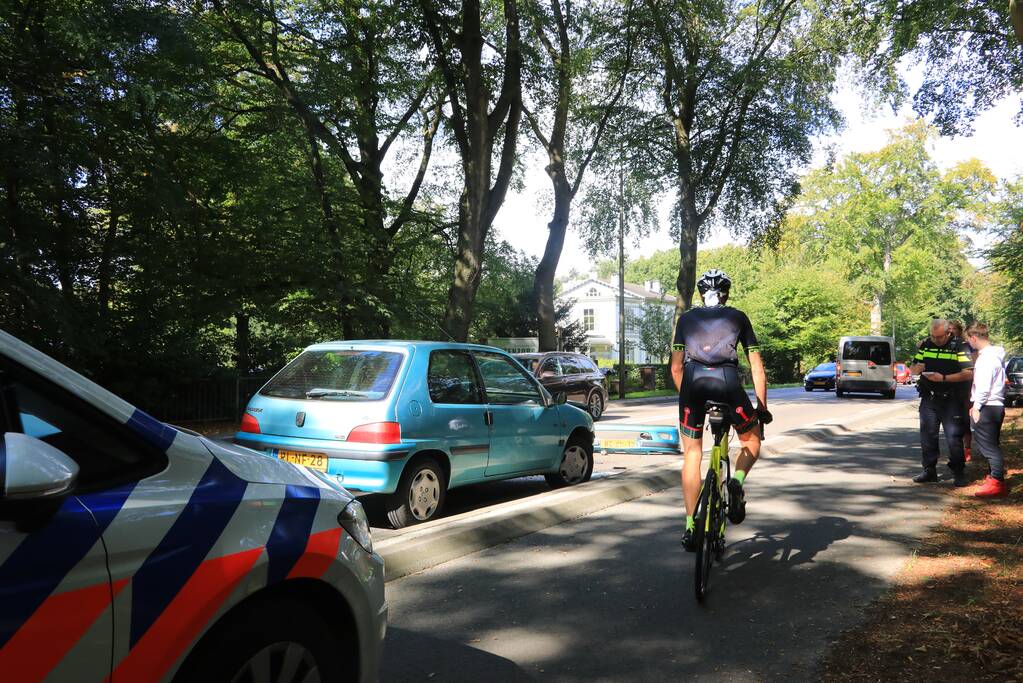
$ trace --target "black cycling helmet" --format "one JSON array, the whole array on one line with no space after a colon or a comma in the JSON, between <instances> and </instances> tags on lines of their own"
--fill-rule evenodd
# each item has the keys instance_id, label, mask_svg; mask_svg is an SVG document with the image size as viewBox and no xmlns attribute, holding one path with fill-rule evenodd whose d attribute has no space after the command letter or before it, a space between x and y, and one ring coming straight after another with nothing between
<instances>
[{"instance_id":1,"label":"black cycling helmet","mask_svg":"<svg viewBox=\"0 0 1023 683\"><path fill-rule=\"evenodd\" d=\"M717 294L715 303L723 305L727 299L730 291L731 281L724 271L717 269L710 269L701 275L697 283L697 287L702 297L706 300L706 296L708 292L716 292ZM707 305L715 305L711 303Z\"/></svg>"}]
</instances>

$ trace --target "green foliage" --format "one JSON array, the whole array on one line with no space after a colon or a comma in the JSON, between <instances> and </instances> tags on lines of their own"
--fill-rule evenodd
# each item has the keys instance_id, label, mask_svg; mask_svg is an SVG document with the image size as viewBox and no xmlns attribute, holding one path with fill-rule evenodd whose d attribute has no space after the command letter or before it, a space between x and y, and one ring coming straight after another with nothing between
<instances>
[{"instance_id":1,"label":"green foliage","mask_svg":"<svg viewBox=\"0 0 1023 683\"><path fill-rule=\"evenodd\" d=\"M640 338L639 347L647 353L648 358L656 359L656 363L664 363L670 353L671 344L673 333L673 312L662 303L657 301L648 300L643 303L641 315L636 322Z\"/></svg>"},{"instance_id":2,"label":"green foliage","mask_svg":"<svg viewBox=\"0 0 1023 683\"><path fill-rule=\"evenodd\" d=\"M1023 176L1014 181L1005 183L1002 188L996 214L998 241L987 251L986 255L999 279L995 301L990 304L989 310L996 314L991 318L982 319L1000 321L1000 331L1008 345L1023 349Z\"/></svg>"},{"instance_id":3,"label":"green foliage","mask_svg":"<svg viewBox=\"0 0 1023 683\"><path fill-rule=\"evenodd\" d=\"M865 69L868 82L897 105L909 92L899 73L899 65L911 60L922 62L924 79L912 96L914 109L920 114L932 117L933 122L945 135L969 133L976 117L1004 97L1023 91L1023 36L1018 41L1013 34L1013 21L1018 21L1023 33L1023 12L1017 4L1012 19L1009 11L1015 0L960 0L956 2L923 2L916 0L845 0L846 29L854 52ZM1023 121L1023 104L1022 100L1018 120Z\"/></svg>"},{"instance_id":4,"label":"green foliage","mask_svg":"<svg viewBox=\"0 0 1023 683\"><path fill-rule=\"evenodd\" d=\"M834 355L839 336L866 332L867 325L864 307L847 285L842 274L833 270L803 267L796 264L771 264L764 272L758 287L749 293L742 305L734 304L746 312L754 326L771 382L786 382L798 380L804 370Z\"/></svg>"}]
</instances>

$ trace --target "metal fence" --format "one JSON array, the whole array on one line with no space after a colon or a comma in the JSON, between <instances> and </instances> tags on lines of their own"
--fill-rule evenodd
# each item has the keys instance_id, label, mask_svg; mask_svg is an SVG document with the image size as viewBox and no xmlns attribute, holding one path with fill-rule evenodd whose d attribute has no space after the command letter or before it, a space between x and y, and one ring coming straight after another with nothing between
<instances>
[{"instance_id":1,"label":"metal fence","mask_svg":"<svg viewBox=\"0 0 1023 683\"><path fill-rule=\"evenodd\" d=\"M165 388L159 397L141 407L158 419L169 422L201 422L234 421L239 420L248 401L262 386L269 379L268 375L258 377L246 377L187 380Z\"/></svg>"}]
</instances>

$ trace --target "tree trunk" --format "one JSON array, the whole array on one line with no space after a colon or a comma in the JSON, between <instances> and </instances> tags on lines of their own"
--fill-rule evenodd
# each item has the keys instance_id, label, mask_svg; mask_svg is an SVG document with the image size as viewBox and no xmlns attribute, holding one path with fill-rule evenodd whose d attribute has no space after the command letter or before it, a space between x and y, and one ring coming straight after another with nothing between
<instances>
[{"instance_id":1,"label":"tree trunk","mask_svg":"<svg viewBox=\"0 0 1023 683\"><path fill-rule=\"evenodd\" d=\"M251 367L250 348L251 350L250 337L250 317L246 314L240 311L235 314L236 327L235 348L235 355L236 369L240 375L247 375L250 371Z\"/></svg>"},{"instance_id":2,"label":"tree trunk","mask_svg":"<svg viewBox=\"0 0 1023 683\"><path fill-rule=\"evenodd\" d=\"M880 335L882 332L881 328L882 322L883 306L885 297L885 293L884 289L887 285L888 277L892 262L892 251L890 246L885 247L883 266L883 282L880 289L873 294L870 320L871 324L871 335Z\"/></svg>"},{"instance_id":3,"label":"tree trunk","mask_svg":"<svg viewBox=\"0 0 1023 683\"><path fill-rule=\"evenodd\" d=\"M678 295L676 306L676 318L691 307L695 290L696 278L696 264L700 221L694 209L688 206L684 206L680 231L680 242L679 246L680 258L679 273L676 284Z\"/></svg>"},{"instance_id":4,"label":"tree trunk","mask_svg":"<svg viewBox=\"0 0 1023 683\"><path fill-rule=\"evenodd\" d=\"M467 341L473 312L473 303L481 281L484 250L487 234L506 195L514 168L519 124L522 112L520 35L516 0L503 0L506 44L503 81L498 99L491 110L491 88L486 78L483 56L482 11L478 0L462 0L461 30L457 32L458 64L452 64L442 37L437 14L428 2L421 0L428 23L428 27L445 80L452 110L452 127L461 158L464 183L459 205L459 230L452 283L448 292L448 301L442 324L446 333L457 342ZM499 131L504 133L500 155L493 154ZM499 160L498 170L491 186L494 156Z\"/></svg>"},{"instance_id":5,"label":"tree trunk","mask_svg":"<svg viewBox=\"0 0 1023 683\"><path fill-rule=\"evenodd\" d=\"M328 238L330 257L337 298L334 307L336 318L345 339L354 338L354 331L349 310L350 300L344 274L344 261L339 229L336 220L330 196L327 190L317 138L307 127L307 133L310 151L310 168L321 203L321 219Z\"/></svg>"},{"instance_id":6,"label":"tree trunk","mask_svg":"<svg viewBox=\"0 0 1023 683\"><path fill-rule=\"evenodd\" d=\"M563 167L558 171L549 166L548 171L554 186L555 200L554 215L548 225L549 233L544 254L535 272L533 292L536 308L540 351L557 351L557 341L554 298L554 276L562 253L570 215L572 197L570 188L565 177Z\"/></svg>"},{"instance_id":7,"label":"tree trunk","mask_svg":"<svg viewBox=\"0 0 1023 683\"><path fill-rule=\"evenodd\" d=\"M1009 0L1009 9L1012 23L1017 38L1021 45L1023 45L1023 3L1019 0Z\"/></svg>"}]
</instances>

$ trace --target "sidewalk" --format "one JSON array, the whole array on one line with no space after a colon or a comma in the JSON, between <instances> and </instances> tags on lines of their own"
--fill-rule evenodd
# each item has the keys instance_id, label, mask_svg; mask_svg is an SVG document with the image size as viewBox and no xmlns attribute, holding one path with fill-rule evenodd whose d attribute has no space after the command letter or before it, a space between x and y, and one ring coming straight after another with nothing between
<instances>
[{"instance_id":1,"label":"sidewalk","mask_svg":"<svg viewBox=\"0 0 1023 683\"><path fill-rule=\"evenodd\" d=\"M528 534L628 501L679 485L679 456L654 456L651 464L643 466L643 456L609 456L606 465L613 467L620 461L629 463L629 469L579 486L535 495L400 530L375 544L375 550L385 559L386 579L390 581ZM775 455L809 444L821 449L833 437L853 432L863 424L877 425L877 415L871 412L843 420L829 420L769 436L764 443L764 455ZM894 418L915 409L915 401L887 410L887 418Z\"/></svg>"}]
</instances>

